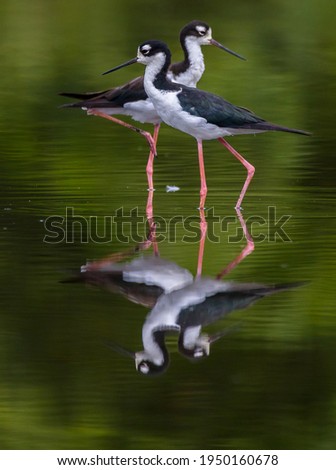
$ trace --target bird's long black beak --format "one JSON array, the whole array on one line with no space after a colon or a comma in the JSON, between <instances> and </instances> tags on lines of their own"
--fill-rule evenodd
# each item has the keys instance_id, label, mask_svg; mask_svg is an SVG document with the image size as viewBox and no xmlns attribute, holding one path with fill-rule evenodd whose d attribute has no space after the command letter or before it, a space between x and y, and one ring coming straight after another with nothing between
<instances>
[{"instance_id":1,"label":"bird's long black beak","mask_svg":"<svg viewBox=\"0 0 336 470\"><path fill-rule=\"evenodd\" d=\"M128 66L137 62L138 60L138 58L136 57L124 63L109 70L101 74L104 75L105 75L120 69L124 67Z\"/></svg>"},{"instance_id":2,"label":"bird's long black beak","mask_svg":"<svg viewBox=\"0 0 336 470\"><path fill-rule=\"evenodd\" d=\"M209 42L210 42L210 44L215 46L233 55L242 60L246 60L247 59L237 53L224 46L215 40L211 38Z\"/></svg>"},{"instance_id":3,"label":"bird's long black beak","mask_svg":"<svg viewBox=\"0 0 336 470\"><path fill-rule=\"evenodd\" d=\"M131 358L135 360L136 356L136 353L125 348L121 346L116 343L109 341L104 341L105 345L119 354L123 355L125 357Z\"/></svg>"},{"instance_id":4,"label":"bird's long black beak","mask_svg":"<svg viewBox=\"0 0 336 470\"><path fill-rule=\"evenodd\" d=\"M234 332L240 329L241 323L237 324L227 328L226 329L213 334L214 335L209 336L209 343L212 344L225 336Z\"/></svg>"}]
</instances>

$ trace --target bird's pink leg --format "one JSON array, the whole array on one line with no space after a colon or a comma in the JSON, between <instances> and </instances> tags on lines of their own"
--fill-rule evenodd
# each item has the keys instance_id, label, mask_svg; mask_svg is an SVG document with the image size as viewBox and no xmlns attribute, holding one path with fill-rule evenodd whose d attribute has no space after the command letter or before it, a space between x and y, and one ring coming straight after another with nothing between
<instances>
[{"instance_id":1,"label":"bird's pink leg","mask_svg":"<svg viewBox=\"0 0 336 470\"><path fill-rule=\"evenodd\" d=\"M198 152L199 165L200 173L201 184L200 193L200 203L199 207L200 209L204 209L207 192L207 187L206 180L204 163L203 152L202 140L197 140Z\"/></svg>"},{"instance_id":2,"label":"bird's pink leg","mask_svg":"<svg viewBox=\"0 0 336 470\"><path fill-rule=\"evenodd\" d=\"M155 154L151 150L149 154L146 170L148 183L148 187L149 191L154 191L153 180L153 166ZM155 148L156 148L157 141L160 128L160 123L154 125L153 140Z\"/></svg>"},{"instance_id":3,"label":"bird's pink leg","mask_svg":"<svg viewBox=\"0 0 336 470\"><path fill-rule=\"evenodd\" d=\"M204 209L200 207L200 229L201 235L199 249L198 257L197 270L197 277L201 276L202 272L203 261L204 253L204 249L207 232L207 223L205 218Z\"/></svg>"},{"instance_id":4,"label":"bird's pink leg","mask_svg":"<svg viewBox=\"0 0 336 470\"><path fill-rule=\"evenodd\" d=\"M145 137L149 144L151 151L154 155L158 154L156 152L156 146L154 142L153 138L149 132L143 130L136 127L132 125L100 111L96 109L88 109L87 112L88 115L93 115L101 117L109 120L113 122L136 132L140 134Z\"/></svg>"},{"instance_id":5,"label":"bird's pink leg","mask_svg":"<svg viewBox=\"0 0 336 470\"><path fill-rule=\"evenodd\" d=\"M239 211L241 209L241 205L246 192L255 172L255 167L251 164L240 155L226 140L221 137L217 140L228 149L245 167L247 170L247 177L245 181L244 185L242 189L235 208Z\"/></svg>"}]
</instances>

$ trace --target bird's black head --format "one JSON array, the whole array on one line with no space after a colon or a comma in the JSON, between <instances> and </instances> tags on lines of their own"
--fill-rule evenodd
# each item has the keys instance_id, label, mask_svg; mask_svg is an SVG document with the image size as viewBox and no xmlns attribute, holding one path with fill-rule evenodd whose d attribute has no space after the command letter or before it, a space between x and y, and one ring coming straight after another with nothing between
<instances>
[{"instance_id":1,"label":"bird's black head","mask_svg":"<svg viewBox=\"0 0 336 470\"><path fill-rule=\"evenodd\" d=\"M144 375L151 376L162 374L164 372L165 372L169 365L169 354L166 347L165 342L165 330L157 330L152 332L152 339L156 347L156 351L150 353L149 351L142 351L135 353L135 363L137 371Z\"/></svg>"},{"instance_id":2,"label":"bird's black head","mask_svg":"<svg viewBox=\"0 0 336 470\"><path fill-rule=\"evenodd\" d=\"M180 38L181 42L184 42L185 38L191 36L195 36L193 37L200 38L209 35L209 32L211 37L211 30L210 26L206 23L202 21L194 20L189 23L183 27L180 33Z\"/></svg>"},{"instance_id":3,"label":"bird's black head","mask_svg":"<svg viewBox=\"0 0 336 470\"><path fill-rule=\"evenodd\" d=\"M143 375L150 376L160 375L161 374L165 372L169 365L169 359L165 361L160 365L156 365L151 361L147 359L143 359L137 362L136 363L136 367L137 371Z\"/></svg>"},{"instance_id":4,"label":"bird's black head","mask_svg":"<svg viewBox=\"0 0 336 470\"><path fill-rule=\"evenodd\" d=\"M134 352L125 348L114 342L109 341L105 341L105 344L116 352L126 357L133 359L135 363L136 370L143 375L149 376L153 376L161 374L166 371L169 365L169 355L164 343L164 332L157 332L154 339L158 341L159 351L159 357L156 357L150 354L145 351ZM161 350L162 354L160 354Z\"/></svg>"},{"instance_id":5,"label":"bird's black head","mask_svg":"<svg viewBox=\"0 0 336 470\"><path fill-rule=\"evenodd\" d=\"M184 344L184 334L180 334L178 341L178 347L179 353L188 359L192 361L197 361L204 358L209 356L210 352L210 341L208 335L201 335L197 343L188 348Z\"/></svg>"},{"instance_id":6,"label":"bird's black head","mask_svg":"<svg viewBox=\"0 0 336 470\"><path fill-rule=\"evenodd\" d=\"M171 60L171 53L168 47L164 42L156 40L150 40L143 43L138 47L137 55L138 56L130 60L103 73L103 75L110 73L135 63L140 63L146 65L154 61L157 57L157 56L161 55L162 67L168 68Z\"/></svg>"},{"instance_id":7,"label":"bird's black head","mask_svg":"<svg viewBox=\"0 0 336 470\"><path fill-rule=\"evenodd\" d=\"M170 51L168 47L164 42L157 40L150 40L141 44L138 48L138 59L142 59L142 57L146 58L148 57L152 57L160 53L162 53L170 57Z\"/></svg>"},{"instance_id":8,"label":"bird's black head","mask_svg":"<svg viewBox=\"0 0 336 470\"><path fill-rule=\"evenodd\" d=\"M186 51L196 43L198 46L211 45L215 46L243 60L247 60L242 56L240 55L218 42L212 38L212 30L210 26L206 23L198 20L194 20L183 27L180 33L180 40L182 48Z\"/></svg>"}]
</instances>

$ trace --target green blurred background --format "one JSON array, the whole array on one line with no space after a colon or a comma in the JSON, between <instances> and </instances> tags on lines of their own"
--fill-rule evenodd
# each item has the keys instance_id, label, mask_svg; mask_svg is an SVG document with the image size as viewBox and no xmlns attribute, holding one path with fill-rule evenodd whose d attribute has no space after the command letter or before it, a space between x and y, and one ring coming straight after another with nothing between
<instances>
[{"instance_id":1,"label":"green blurred background","mask_svg":"<svg viewBox=\"0 0 336 470\"><path fill-rule=\"evenodd\" d=\"M2 0L0 6L1 73L0 78L1 269L0 354L0 448L5 449L118 449L289 448L319 449L336 448L335 316L335 197L336 3L329 0L202 1L62 0ZM107 337L134 349L141 349L141 329L147 310L111 293L78 285L65 285L58 283L87 261L129 248L114 236L110 243L83 243L75 229L73 243L43 244L46 219L53 215L65 216L66 207L73 207L77 216L98 218L102 230L103 216L111 216L122 206L126 214L135 206L144 217L147 194L145 167L148 150L145 139L120 127L77 110L58 109L66 100L56 95L61 91L93 91L116 86L144 72L139 64L103 78L100 73L135 56L137 45L148 39L162 39L170 44L175 61L182 58L177 35L182 26L195 18L210 23L215 39L248 58L245 63L214 48L204 48L206 72L198 87L211 91L272 121L313 132L313 137L278 134L238 137L229 140L256 168L256 174L244 201L244 218L267 217L269 206L276 207L277 216L292 215L285 228L292 242L266 240L256 245L255 252L230 274L229 279L240 281L283 282L310 280L309 286L261 301L247 312L236 312L226 323L244 320L242 329L214 346L212 356L198 364L190 364L177 354L175 338L168 339L173 362L165 375L152 381L137 375L132 363L108 350L101 340ZM163 218L197 216L199 177L195 141L190 137L162 125L155 168L154 214ZM243 168L216 142L205 143L205 157L209 190L207 204L220 217L236 215L233 209L245 176ZM203 273L213 276L238 254L245 243L229 243L228 233L222 232L219 243L206 242ZM179 225L176 242L161 242L160 254L195 272L198 243L183 244L184 228ZM267 225L255 230L247 223L253 235L267 234ZM175 184L182 189L176 193L166 193L165 186Z\"/></svg>"}]
</instances>

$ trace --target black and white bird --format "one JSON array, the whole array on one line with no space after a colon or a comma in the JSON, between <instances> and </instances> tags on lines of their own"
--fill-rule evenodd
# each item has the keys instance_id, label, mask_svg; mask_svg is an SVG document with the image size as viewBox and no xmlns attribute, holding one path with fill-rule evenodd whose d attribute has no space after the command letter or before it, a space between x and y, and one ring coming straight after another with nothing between
<instances>
[{"instance_id":1,"label":"black and white bird","mask_svg":"<svg viewBox=\"0 0 336 470\"><path fill-rule=\"evenodd\" d=\"M145 375L155 375L163 372L169 367L169 354L166 344L166 335L170 333L178 333L178 349L182 355L191 359L198 359L209 356L211 344L223 337L229 330L223 330L211 335L202 333L202 328L216 322L233 311L247 308L261 298L283 291L301 286L303 283L292 283L269 286L255 283L243 283L225 282L206 277L200 277L195 279L193 283L189 283L183 287L161 295L158 299L154 307L148 315L142 327L142 335L143 351L133 352L113 343L109 343L110 347L119 353L132 358L135 362L137 371Z\"/></svg>"},{"instance_id":2,"label":"black and white bird","mask_svg":"<svg viewBox=\"0 0 336 470\"><path fill-rule=\"evenodd\" d=\"M156 153L156 145L158 137L161 119L144 89L144 79L142 75L121 86L104 91L84 93L74 93L64 92L59 95L79 99L79 102L62 105L66 107L82 108L90 115L100 116L142 134L147 140L151 149L146 167L149 189L153 191L153 160ZM168 79L195 88L205 71L204 59L201 48L205 45L213 45L241 59L245 60L244 58L213 39L211 27L205 22L195 20L184 26L180 33L180 41L184 54L183 61L170 65L167 71ZM141 123L150 123L154 125L153 138L149 132L137 128L128 123L111 116L113 115L126 115Z\"/></svg>"},{"instance_id":3,"label":"black and white bird","mask_svg":"<svg viewBox=\"0 0 336 470\"><path fill-rule=\"evenodd\" d=\"M81 268L80 274L63 282L82 282L101 287L111 292L120 294L132 302L142 305L151 309L142 326L142 336L143 350L135 352L129 350L111 341L105 342L113 350L134 360L137 371L145 375L154 375L164 372L169 366L169 354L166 344L166 335L170 333L178 334L178 349L180 354L190 359L196 360L209 356L211 344L219 340L232 330L227 328L210 335L202 332L203 328L218 321L235 310L245 309L261 298L283 291L301 286L302 282L273 285L227 282L204 276L194 277L188 270L169 260L155 256L140 256L124 263L116 262L111 257L98 261L88 263Z\"/></svg>"},{"instance_id":4,"label":"black and white bird","mask_svg":"<svg viewBox=\"0 0 336 470\"><path fill-rule=\"evenodd\" d=\"M140 45L138 49L137 57L106 72L108 73L137 62L146 65L144 84L145 90L162 121L175 128L192 136L197 140L201 182L200 198L200 208L204 208L207 189L204 166L202 141L217 139L247 168L247 177L236 204L236 208L240 209L245 194L254 174L255 168L241 156L223 137L241 134L253 134L268 131L281 131L309 135L306 131L294 129L271 123L259 117L248 109L236 106L216 95L180 84L172 82L169 77L169 70L171 58L171 54L167 45L160 41L147 41Z\"/></svg>"}]
</instances>

